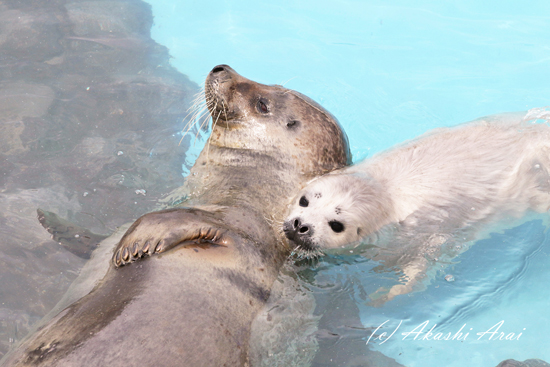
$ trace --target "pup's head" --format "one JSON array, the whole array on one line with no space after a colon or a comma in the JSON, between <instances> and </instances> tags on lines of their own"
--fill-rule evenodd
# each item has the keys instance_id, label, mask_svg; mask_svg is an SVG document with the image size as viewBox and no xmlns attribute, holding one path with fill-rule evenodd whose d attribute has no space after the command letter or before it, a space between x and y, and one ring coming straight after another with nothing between
<instances>
[{"instance_id":1,"label":"pup's head","mask_svg":"<svg viewBox=\"0 0 550 367\"><path fill-rule=\"evenodd\" d=\"M289 215L284 222L283 231L293 245L307 251L315 251L327 249L344 247L355 244L368 235L376 231L385 223L391 209L391 203L379 184L375 180L365 177L359 177L352 174L340 173L336 174L330 174L317 179L304 188L292 202Z\"/></svg>"}]
</instances>

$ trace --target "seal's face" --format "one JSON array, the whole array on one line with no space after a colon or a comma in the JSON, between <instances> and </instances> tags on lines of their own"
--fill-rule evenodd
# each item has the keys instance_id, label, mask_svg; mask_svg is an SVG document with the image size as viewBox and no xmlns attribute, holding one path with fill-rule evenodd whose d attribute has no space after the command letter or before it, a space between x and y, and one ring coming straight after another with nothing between
<instances>
[{"instance_id":1,"label":"seal's face","mask_svg":"<svg viewBox=\"0 0 550 367\"><path fill-rule=\"evenodd\" d=\"M293 246L308 251L312 251L345 247L356 245L364 238L380 229L383 224L387 223L387 218L391 210L391 205L383 194L383 188L373 179L348 173L343 169L316 179L303 189L292 202L290 208L290 213L284 223L283 231Z\"/></svg>"},{"instance_id":2,"label":"seal's face","mask_svg":"<svg viewBox=\"0 0 550 367\"><path fill-rule=\"evenodd\" d=\"M292 203L290 213L283 225L283 231L293 246L308 251L313 251L341 247L359 241L364 234L363 225L363 213L357 211L359 197L354 194L353 176L348 184L344 182L351 176L333 176L329 175L316 180L299 193Z\"/></svg>"},{"instance_id":3,"label":"seal's face","mask_svg":"<svg viewBox=\"0 0 550 367\"><path fill-rule=\"evenodd\" d=\"M274 156L286 163L295 164L303 174L317 175L332 170L350 162L350 157L347 138L335 118L315 102L299 93L276 85L270 86L254 82L241 76L227 65L218 65L210 72L205 82L205 91L206 101L213 120L212 144L221 147L254 150Z\"/></svg>"}]
</instances>

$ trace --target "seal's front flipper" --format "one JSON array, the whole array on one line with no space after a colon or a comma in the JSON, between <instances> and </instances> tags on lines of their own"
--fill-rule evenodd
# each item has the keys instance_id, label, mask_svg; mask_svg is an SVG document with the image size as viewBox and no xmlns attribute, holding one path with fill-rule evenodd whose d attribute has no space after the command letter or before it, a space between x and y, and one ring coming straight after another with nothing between
<instances>
[{"instance_id":1,"label":"seal's front flipper","mask_svg":"<svg viewBox=\"0 0 550 367\"><path fill-rule=\"evenodd\" d=\"M119 267L147 256L167 251L184 242L193 242L202 246L227 246L230 239L224 234L228 231L216 220L214 213L194 208L180 208L165 210L149 213L137 219L123 236L116 248L113 257L114 266Z\"/></svg>"},{"instance_id":2,"label":"seal's front flipper","mask_svg":"<svg viewBox=\"0 0 550 367\"><path fill-rule=\"evenodd\" d=\"M428 260L423 256L420 255L409 261L406 265L402 266L402 275L401 277L402 283L394 285L389 289L382 287L369 295L371 301L367 305L374 307L381 307L387 302L392 300L397 296L406 294L417 291L423 290L426 288L425 281L429 264Z\"/></svg>"},{"instance_id":3,"label":"seal's front flipper","mask_svg":"<svg viewBox=\"0 0 550 367\"><path fill-rule=\"evenodd\" d=\"M70 252L82 258L89 259L92 252L100 242L108 236L95 234L58 216L54 213L37 209L38 219L42 226L52 235L52 239L58 242L66 249Z\"/></svg>"}]
</instances>

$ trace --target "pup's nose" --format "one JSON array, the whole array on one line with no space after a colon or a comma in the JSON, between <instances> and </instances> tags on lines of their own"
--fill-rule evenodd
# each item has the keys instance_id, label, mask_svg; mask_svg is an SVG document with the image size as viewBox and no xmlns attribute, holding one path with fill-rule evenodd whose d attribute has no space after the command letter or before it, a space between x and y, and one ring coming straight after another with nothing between
<instances>
[{"instance_id":1,"label":"pup's nose","mask_svg":"<svg viewBox=\"0 0 550 367\"><path fill-rule=\"evenodd\" d=\"M297 244L303 246L310 239L313 233L313 229L311 225L306 224L301 222L303 221L299 218L295 218L290 220L285 221L283 226L283 230L285 234L288 239L293 241Z\"/></svg>"},{"instance_id":2,"label":"pup's nose","mask_svg":"<svg viewBox=\"0 0 550 367\"><path fill-rule=\"evenodd\" d=\"M293 228L295 232L300 235L306 235L309 231L310 233L310 227L306 224L302 224L299 218L296 218L293 223Z\"/></svg>"}]
</instances>

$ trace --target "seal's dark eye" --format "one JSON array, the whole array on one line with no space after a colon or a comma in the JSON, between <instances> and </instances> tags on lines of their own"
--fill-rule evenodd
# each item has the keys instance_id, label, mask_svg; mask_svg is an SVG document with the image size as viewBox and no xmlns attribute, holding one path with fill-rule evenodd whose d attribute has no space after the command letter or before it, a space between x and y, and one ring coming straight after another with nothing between
<instances>
[{"instance_id":1,"label":"seal's dark eye","mask_svg":"<svg viewBox=\"0 0 550 367\"><path fill-rule=\"evenodd\" d=\"M334 221L329 221L329 225L334 232L339 233L343 231L344 231L345 227L344 226L341 222L332 220Z\"/></svg>"},{"instance_id":2,"label":"seal's dark eye","mask_svg":"<svg viewBox=\"0 0 550 367\"><path fill-rule=\"evenodd\" d=\"M269 112L269 110L267 106L267 101L263 98L259 100L257 104L257 108L260 113L265 114Z\"/></svg>"},{"instance_id":3,"label":"seal's dark eye","mask_svg":"<svg viewBox=\"0 0 550 367\"><path fill-rule=\"evenodd\" d=\"M296 120L292 120L288 122L287 125L288 128L291 129L295 128L299 126L300 122Z\"/></svg>"},{"instance_id":4,"label":"seal's dark eye","mask_svg":"<svg viewBox=\"0 0 550 367\"><path fill-rule=\"evenodd\" d=\"M299 201L299 205L302 207L308 207L309 203L309 202L306 198L305 196L302 196Z\"/></svg>"}]
</instances>

